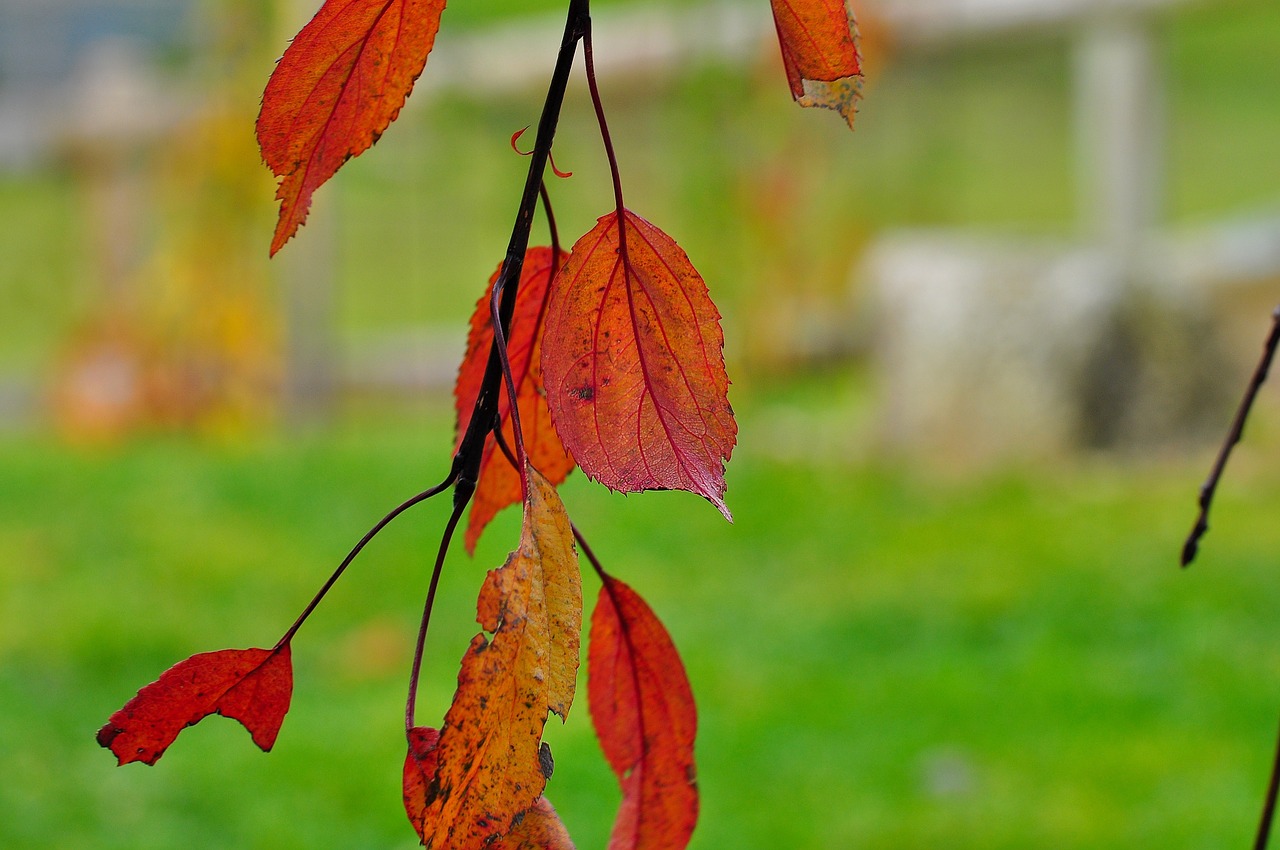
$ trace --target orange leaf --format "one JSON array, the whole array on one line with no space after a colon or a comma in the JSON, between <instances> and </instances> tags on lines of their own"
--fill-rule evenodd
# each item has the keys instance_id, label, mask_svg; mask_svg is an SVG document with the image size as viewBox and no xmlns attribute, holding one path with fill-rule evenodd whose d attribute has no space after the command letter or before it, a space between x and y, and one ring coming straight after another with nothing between
<instances>
[{"instance_id":1,"label":"orange leaf","mask_svg":"<svg viewBox=\"0 0 1280 850\"><path fill-rule=\"evenodd\" d=\"M154 764L182 730L214 712L238 721L249 731L255 743L266 752L273 746L290 703L292 688L291 649L288 644L278 650L257 649L227 650L197 654L171 667L110 717L97 734L97 741L116 755L120 765L136 761Z\"/></svg>"},{"instance_id":2,"label":"orange leaf","mask_svg":"<svg viewBox=\"0 0 1280 850\"><path fill-rule=\"evenodd\" d=\"M445 0L326 0L315 16L294 38L269 79L257 123L257 136L264 160L281 182L276 195L282 206L270 251L273 256L306 220L313 192L331 177L347 159L369 149L398 114L423 69L437 33Z\"/></svg>"},{"instance_id":3,"label":"orange leaf","mask_svg":"<svg viewBox=\"0 0 1280 850\"><path fill-rule=\"evenodd\" d=\"M476 850L511 830L542 792L552 764L539 745L549 710L565 718L572 702L578 665L582 601L579 573L568 516L552 484L531 468L521 544L501 568L489 572L479 595L477 620L493 639L477 634L462 660L457 689L441 730L437 750L438 770L427 788L421 821L414 824L425 845L436 850Z\"/></svg>"},{"instance_id":4,"label":"orange leaf","mask_svg":"<svg viewBox=\"0 0 1280 850\"><path fill-rule=\"evenodd\" d=\"M861 94L862 75L857 44L857 30L852 8L846 0L771 0L784 65L794 99L803 107L817 106L837 110L852 128L857 101Z\"/></svg>"},{"instance_id":5,"label":"orange leaf","mask_svg":"<svg viewBox=\"0 0 1280 850\"><path fill-rule=\"evenodd\" d=\"M624 583L606 574L592 619L588 664L588 700L593 722L605 756L620 781L624 797L610 839L609 850L679 850L686 847L695 825L699 810L693 751L697 720L692 691L679 656L667 631L643 599Z\"/></svg>"},{"instance_id":6,"label":"orange leaf","mask_svg":"<svg viewBox=\"0 0 1280 850\"><path fill-rule=\"evenodd\" d=\"M491 850L575 850L575 846L569 836L555 809L545 797L539 797L511 831L491 846Z\"/></svg>"},{"instance_id":7,"label":"orange leaf","mask_svg":"<svg viewBox=\"0 0 1280 850\"><path fill-rule=\"evenodd\" d=\"M666 234L630 211L624 211L624 231L615 212L604 216L576 245L552 284L542 348L543 375L554 424L567 449L588 476L615 490L682 489L703 495L730 519L724 500L724 466L735 444L736 426L728 399L720 318L703 281L682 249Z\"/></svg>"},{"instance_id":8,"label":"orange leaf","mask_svg":"<svg viewBox=\"0 0 1280 850\"><path fill-rule=\"evenodd\" d=\"M574 850L574 846L552 805L545 797L539 797L530 809L516 819L515 825L507 835L489 845L490 850ZM422 824L426 806L427 788L435 778L438 765L438 731L427 727L415 727L409 731L409 746L404 768L404 802L410 821L417 826Z\"/></svg>"},{"instance_id":9,"label":"orange leaf","mask_svg":"<svg viewBox=\"0 0 1280 850\"><path fill-rule=\"evenodd\" d=\"M553 485L563 482L574 466L552 424L543 386L541 363L542 327L553 270L550 247L535 247L526 252L506 349L517 390L518 409L528 459ZM491 435L486 441L465 539L466 550L471 554L484 528L500 510L522 499L520 474L507 460ZM471 319L467 350L461 365L455 389L458 441L466 430L481 386L493 338L489 299L502 267L498 266ZM499 399L499 414L506 444L514 449L514 431L505 384ZM561 264L567 255L561 252Z\"/></svg>"}]
</instances>

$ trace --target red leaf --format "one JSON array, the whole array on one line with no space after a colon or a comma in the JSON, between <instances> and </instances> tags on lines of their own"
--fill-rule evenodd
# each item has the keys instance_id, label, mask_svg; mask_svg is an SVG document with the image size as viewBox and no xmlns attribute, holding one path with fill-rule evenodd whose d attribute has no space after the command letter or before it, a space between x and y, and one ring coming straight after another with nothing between
<instances>
[{"instance_id":1,"label":"red leaf","mask_svg":"<svg viewBox=\"0 0 1280 850\"><path fill-rule=\"evenodd\" d=\"M274 255L306 219L314 191L331 177L347 159L369 149L398 114L426 62L436 35L446 0L326 0L315 16L296 36L277 65L266 87L256 131L264 160L281 182L276 195L282 206L270 251Z\"/></svg>"},{"instance_id":2,"label":"red leaf","mask_svg":"<svg viewBox=\"0 0 1280 850\"><path fill-rule=\"evenodd\" d=\"M228 650L197 654L171 667L110 717L97 734L99 744L112 750L121 765L138 760L153 765L183 729L214 713L240 721L263 751L271 750L291 701L292 685L290 648L288 644L277 650L258 649Z\"/></svg>"},{"instance_id":3,"label":"red leaf","mask_svg":"<svg viewBox=\"0 0 1280 850\"><path fill-rule=\"evenodd\" d=\"M588 663L588 700L593 723L605 755L620 782L624 796L610 839L609 850L679 850L686 847L695 825L699 808L693 752L697 718L692 692L681 661L668 633L643 599L624 583L606 575L592 619Z\"/></svg>"},{"instance_id":4,"label":"red leaf","mask_svg":"<svg viewBox=\"0 0 1280 850\"><path fill-rule=\"evenodd\" d=\"M427 789L435 778L438 765L437 747L439 739L439 730L426 727L413 727L408 734L408 746L403 773L403 797L407 816L422 839L421 826L426 808Z\"/></svg>"},{"instance_id":5,"label":"red leaf","mask_svg":"<svg viewBox=\"0 0 1280 850\"><path fill-rule=\"evenodd\" d=\"M562 483L575 465L553 427L543 385L541 362L542 328L553 269L550 247L534 247L526 252L507 347L508 356L517 390L518 408L526 450L531 464L554 485ZM521 477L489 436L485 444L477 487L474 496L465 538L466 549L471 554L484 528L500 510L522 499ZM466 430L483 379L493 338L489 300L502 266L498 266L471 319L467 350L461 365L455 389L458 441ZM508 395L504 386L499 399L499 413L506 445L514 448L514 432ZM561 264L567 255L561 252Z\"/></svg>"},{"instance_id":6,"label":"red leaf","mask_svg":"<svg viewBox=\"0 0 1280 850\"><path fill-rule=\"evenodd\" d=\"M852 8L846 0L771 0L784 65L794 99L803 106L817 106L837 110L852 128L857 101L861 93L862 74L857 44L857 31Z\"/></svg>"},{"instance_id":7,"label":"red leaf","mask_svg":"<svg viewBox=\"0 0 1280 850\"><path fill-rule=\"evenodd\" d=\"M735 444L736 426L728 399L720 317L701 278L682 249L663 232L628 210L623 231L616 213L605 215L577 244L553 282L544 331L542 365L547 397L556 429L570 453L588 476L624 493L650 489L685 489L706 497L730 519L724 500L724 466Z\"/></svg>"}]
</instances>

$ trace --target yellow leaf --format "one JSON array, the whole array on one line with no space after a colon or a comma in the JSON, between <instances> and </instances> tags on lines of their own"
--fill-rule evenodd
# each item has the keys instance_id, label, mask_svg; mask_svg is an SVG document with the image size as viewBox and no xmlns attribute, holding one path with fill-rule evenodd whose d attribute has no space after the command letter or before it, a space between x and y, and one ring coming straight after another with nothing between
<instances>
[{"instance_id":1,"label":"yellow leaf","mask_svg":"<svg viewBox=\"0 0 1280 850\"><path fill-rule=\"evenodd\" d=\"M540 758L541 735L550 711L566 717L573 699L579 655L582 609L580 578L569 519L553 486L537 472L526 468L528 486L521 543L501 568L489 572L479 595L477 620L492 639L478 633L463 658L456 694L440 731L437 772L426 793L426 807L418 830L426 847L436 850L479 850L495 837L508 833L541 795L549 773L549 758Z\"/></svg>"}]
</instances>

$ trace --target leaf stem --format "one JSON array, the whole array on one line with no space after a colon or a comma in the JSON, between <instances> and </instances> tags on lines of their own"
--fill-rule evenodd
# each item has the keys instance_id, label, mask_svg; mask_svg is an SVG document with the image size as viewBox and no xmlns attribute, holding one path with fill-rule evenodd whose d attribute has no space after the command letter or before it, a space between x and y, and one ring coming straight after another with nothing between
<instances>
[{"instance_id":1,"label":"leaf stem","mask_svg":"<svg viewBox=\"0 0 1280 850\"><path fill-rule=\"evenodd\" d=\"M625 235L621 220L624 207L620 175L615 152L604 111L594 66L591 27L589 18L583 38L586 73L589 89L610 169L615 199L615 206L619 221L620 252L625 255Z\"/></svg>"},{"instance_id":2,"label":"leaf stem","mask_svg":"<svg viewBox=\"0 0 1280 850\"><path fill-rule=\"evenodd\" d=\"M597 557L576 525L571 523L571 528L575 539L579 547L588 560L592 565L599 578L603 581L608 577Z\"/></svg>"},{"instance_id":3,"label":"leaf stem","mask_svg":"<svg viewBox=\"0 0 1280 850\"><path fill-rule=\"evenodd\" d=\"M501 278L495 284L491 295L490 304L491 319L494 333L494 343L500 353L499 360L508 395L509 405L508 409L512 425L517 459L517 471L521 472L522 501L528 501L528 485L527 476L522 473L528 463L519 411L517 390L511 369L506 338L500 319ZM495 436L502 433L502 423L500 417L494 427ZM551 266L554 270L554 256Z\"/></svg>"},{"instance_id":4,"label":"leaf stem","mask_svg":"<svg viewBox=\"0 0 1280 850\"><path fill-rule=\"evenodd\" d=\"M560 242L558 228L545 180L540 188L540 195L549 230L549 235L552 251L552 277L558 269L560 250Z\"/></svg>"},{"instance_id":5,"label":"leaf stem","mask_svg":"<svg viewBox=\"0 0 1280 850\"><path fill-rule=\"evenodd\" d=\"M274 649L278 650L288 643L353 561L370 541L384 528L400 515L410 508L442 492L455 483L456 470L451 470L448 477L438 485L415 495L394 508L373 526L354 546L329 578L294 622L275 645Z\"/></svg>"},{"instance_id":6,"label":"leaf stem","mask_svg":"<svg viewBox=\"0 0 1280 850\"><path fill-rule=\"evenodd\" d=\"M1208 514L1224 469L1234 447L1240 442L1247 419L1261 387L1267 378L1270 366L1280 345L1280 305L1272 313L1273 325L1263 347L1263 352L1208 477L1201 487L1198 500L1199 512L1194 525L1183 545L1180 562L1183 567L1188 566L1196 556L1200 541L1208 529Z\"/></svg>"},{"instance_id":7,"label":"leaf stem","mask_svg":"<svg viewBox=\"0 0 1280 850\"><path fill-rule=\"evenodd\" d=\"M406 734L415 727L415 719L416 701L427 634L444 562L454 532L465 507L465 503L455 504L441 539L432 573L416 640L409 682L405 714Z\"/></svg>"}]
</instances>

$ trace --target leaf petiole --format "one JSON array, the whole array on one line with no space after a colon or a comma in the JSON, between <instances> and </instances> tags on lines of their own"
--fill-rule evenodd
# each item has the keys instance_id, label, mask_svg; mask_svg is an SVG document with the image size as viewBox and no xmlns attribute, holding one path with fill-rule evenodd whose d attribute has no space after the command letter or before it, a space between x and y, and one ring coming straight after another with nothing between
<instances>
[{"instance_id":1,"label":"leaf petiole","mask_svg":"<svg viewBox=\"0 0 1280 850\"><path fill-rule=\"evenodd\" d=\"M416 699L427 634L444 561L450 545L452 537L466 504L455 504L443 533L434 564L418 632L416 639L414 655L412 663L405 711L406 735L415 727Z\"/></svg>"},{"instance_id":2,"label":"leaf petiole","mask_svg":"<svg viewBox=\"0 0 1280 850\"><path fill-rule=\"evenodd\" d=\"M294 622L275 645L274 649L278 650L288 643L353 561L370 541L384 528L408 509L444 491L454 484L457 478L456 468L451 470L447 478L438 485L419 493L403 502L378 521L354 546L329 578Z\"/></svg>"},{"instance_id":3,"label":"leaf petiole","mask_svg":"<svg viewBox=\"0 0 1280 850\"><path fill-rule=\"evenodd\" d=\"M620 175L614 147L607 123L597 81L594 64L590 20L583 35L584 56L588 85L610 169L615 199L616 211L620 221L619 250L621 256L626 257L625 235L622 231L621 223L624 207Z\"/></svg>"}]
</instances>

